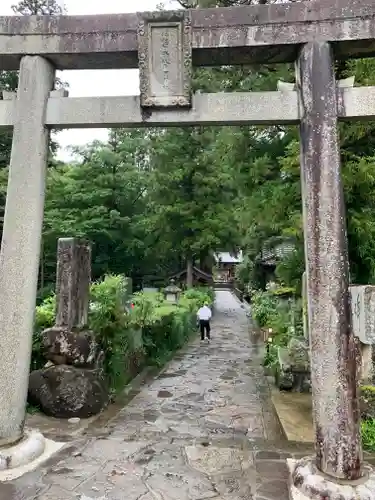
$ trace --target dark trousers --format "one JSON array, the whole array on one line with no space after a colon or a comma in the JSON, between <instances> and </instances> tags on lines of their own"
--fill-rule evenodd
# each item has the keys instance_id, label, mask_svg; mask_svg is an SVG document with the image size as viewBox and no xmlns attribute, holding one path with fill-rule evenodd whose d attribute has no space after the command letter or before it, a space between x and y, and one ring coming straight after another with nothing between
<instances>
[{"instance_id":1,"label":"dark trousers","mask_svg":"<svg viewBox=\"0 0 375 500\"><path fill-rule=\"evenodd\" d=\"M205 334L208 339L210 339L210 321L208 320L201 320L199 321L201 336L201 340L204 340L205 338Z\"/></svg>"}]
</instances>

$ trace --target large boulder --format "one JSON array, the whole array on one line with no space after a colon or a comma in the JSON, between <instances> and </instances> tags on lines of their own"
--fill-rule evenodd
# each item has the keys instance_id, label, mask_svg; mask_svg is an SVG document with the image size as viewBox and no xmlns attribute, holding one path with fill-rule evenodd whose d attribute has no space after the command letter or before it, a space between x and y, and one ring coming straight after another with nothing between
<instances>
[{"instance_id":1,"label":"large boulder","mask_svg":"<svg viewBox=\"0 0 375 500\"><path fill-rule=\"evenodd\" d=\"M43 341L43 348L47 359L57 365L65 364L80 367L94 367L97 359L98 350L98 346L93 332L86 330L72 331L63 327L54 326L43 331L42 335Z\"/></svg>"},{"instance_id":2,"label":"large boulder","mask_svg":"<svg viewBox=\"0 0 375 500\"><path fill-rule=\"evenodd\" d=\"M74 417L87 418L99 413L108 402L108 388L102 375L102 371L98 369L85 369L64 365L58 365L34 371L30 375L29 384L28 399L29 403L40 408L45 414L58 418L70 418Z\"/></svg>"}]
</instances>

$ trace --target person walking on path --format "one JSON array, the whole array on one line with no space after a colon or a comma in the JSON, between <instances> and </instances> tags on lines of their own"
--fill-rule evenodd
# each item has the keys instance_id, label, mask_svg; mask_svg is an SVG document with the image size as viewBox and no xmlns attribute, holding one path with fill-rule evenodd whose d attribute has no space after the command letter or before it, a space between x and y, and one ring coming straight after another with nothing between
<instances>
[{"instance_id":1,"label":"person walking on path","mask_svg":"<svg viewBox=\"0 0 375 500\"><path fill-rule=\"evenodd\" d=\"M201 335L201 341L202 343L205 339L205 335L207 338L208 342L210 342L210 322L212 315L211 309L210 308L206 302L203 307L202 307L198 310L197 315L199 322L200 329Z\"/></svg>"}]
</instances>

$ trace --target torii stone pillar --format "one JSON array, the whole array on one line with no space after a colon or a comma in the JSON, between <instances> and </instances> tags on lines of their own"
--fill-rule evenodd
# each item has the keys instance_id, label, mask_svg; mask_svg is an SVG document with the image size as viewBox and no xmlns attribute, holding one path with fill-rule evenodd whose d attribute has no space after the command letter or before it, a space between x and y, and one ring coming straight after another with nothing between
<instances>
[{"instance_id":1,"label":"torii stone pillar","mask_svg":"<svg viewBox=\"0 0 375 500\"><path fill-rule=\"evenodd\" d=\"M19 83L15 111L13 139L0 259L0 342L1 364L0 391L0 446L9 446L19 441L23 436L32 342L41 241L44 204L45 183L49 133L44 124L47 101L54 84L54 69L47 60L38 56L24 56L20 64ZM11 456L0 449L0 463L4 454ZM33 459L37 452L33 449ZM10 463L9 467L18 465Z\"/></svg>"},{"instance_id":2,"label":"torii stone pillar","mask_svg":"<svg viewBox=\"0 0 375 500\"><path fill-rule=\"evenodd\" d=\"M372 470L363 468L360 429L360 416L357 390L358 380L358 347L353 333L349 289L349 271L345 211L340 166L340 157L337 124L337 97L334 64L330 44L326 42L313 42L305 45L301 50L297 67L297 85L299 93L301 114L301 170L304 199L307 283L308 291L312 392L316 456L296 462L289 461L292 475L291 497L295 499L316 498L375 499L375 480Z\"/></svg>"}]
</instances>

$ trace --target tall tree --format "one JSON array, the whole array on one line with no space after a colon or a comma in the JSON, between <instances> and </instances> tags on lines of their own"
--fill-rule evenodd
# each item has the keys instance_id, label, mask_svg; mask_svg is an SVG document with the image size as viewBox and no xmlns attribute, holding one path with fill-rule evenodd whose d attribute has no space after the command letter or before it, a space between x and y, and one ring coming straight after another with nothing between
<instances>
[{"instance_id":1,"label":"tall tree","mask_svg":"<svg viewBox=\"0 0 375 500\"><path fill-rule=\"evenodd\" d=\"M45 249L45 261L44 272L47 284L54 281L56 246L56 242L59 237L75 235L89 240L93 243L93 277L98 278L107 272L116 273L123 273L136 279L141 275L151 274L159 271L162 264L163 251L155 250L155 240L153 234L152 215L148 207L149 167L148 151L149 147L149 137L144 131L132 130L118 130L110 133L109 143L105 144L97 142L77 151L81 159L77 163L48 169L47 190L43 233ZM160 242L160 248L165 246Z\"/></svg>"},{"instance_id":2,"label":"tall tree","mask_svg":"<svg viewBox=\"0 0 375 500\"><path fill-rule=\"evenodd\" d=\"M152 170L151 175L153 188L150 194L156 217L159 221L159 226L170 249L177 249L185 261L187 268L187 285L192 286L192 273L194 260L206 257L213 251L236 241L236 229L232 203L236 190L231 173L226 164L214 165L210 160L208 153L217 132L210 128L197 127L189 129L171 129L153 137L151 158Z\"/></svg>"},{"instance_id":3,"label":"tall tree","mask_svg":"<svg viewBox=\"0 0 375 500\"><path fill-rule=\"evenodd\" d=\"M21 0L19 3L12 6L12 9L15 14L19 14L24 16L31 15L60 15L65 13L65 8L63 2L56 0Z\"/></svg>"},{"instance_id":4,"label":"tall tree","mask_svg":"<svg viewBox=\"0 0 375 500\"><path fill-rule=\"evenodd\" d=\"M65 13L65 9L58 0L22 0L17 4L13 5L12 9L14 13L24 16L33 15L60 15ZM3 168L9 165L12 137L11 131L0 130L0 168ZM18 72L14 71L0 71L0 90L16 91L18 86ZM56 79L56 87L67 87L66 82L62 82L60 79ZM53 152L57 149L57 144L51 140L51 151Z\"/></svg>"},{"instance_id":5,"label":"tall tree","mask_svg":"<svg viewBox=\"0 0 375 500\"><path fill-rule=\"evenodd\" d=\"M64 13L65 9L58 0L22 0L17 4L12 6L13 13L25 16L32 15L60 15ZM12 144L12 131L8 130L0 129L0 169L5 169L9 166ZM0 71L0 96L2 90L12 91L16 91L18 87L18 72L14 71ZM0 236L2 233L2 229L5 205L6 197L6 189L0 189ZM50 140L50 156L49 165L53 164L52 158L58 147L57 141ZM56 87L67 87L66 83L57 78L55 83ZM7 179L7 175L4 172L1 174L2 180Z\"/></svg>"},{"instance_id":6,"label":"tall tree","mask_svg":"<svg viewBox=\"0 0 375 500\"><path fill-rule=\"evenodd\" d=\"M295 129L288 127L259 128L243 127L219 134L210 149L213 154L213 160L227 163L236 177L239 190L237 213L239 227L242 234L242 245L245 252L245 261L242 267L242 278L246 281L256 279L256 261L262 249L267 245L271 247L284 239L293 239L297 250L277 266L279 278L298 287L304 264L298 138ZM352 280L362 283L374 282L375 253L373 244L375 227L373 220L375 209L373 198L374 188L372 172L375 130L375 123L345 123L340 126L341 136L343 172L348 221L349 252ZM200 70L195 73L195 86L206 91L275 90L277 80L294 81L293 67L286 65L271 67L266 65L240 66ZM336 63L336 77L340 79L355 74L357 83L364 85L374 84L375 64L373 59L352 60ZM271 0L178 0L184 8L194 8L275 3Z\"/></svg>"}]
</instances>

